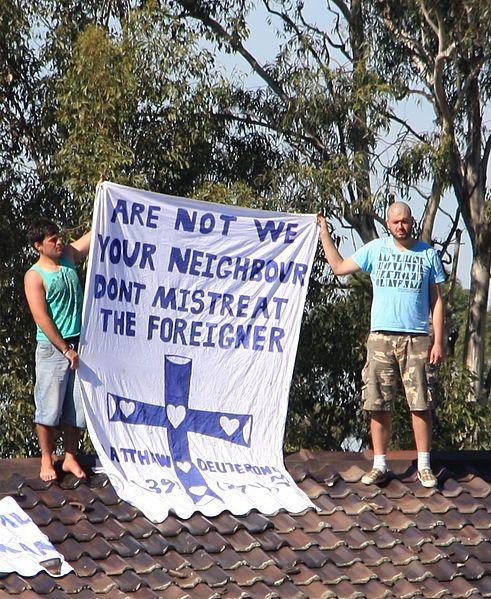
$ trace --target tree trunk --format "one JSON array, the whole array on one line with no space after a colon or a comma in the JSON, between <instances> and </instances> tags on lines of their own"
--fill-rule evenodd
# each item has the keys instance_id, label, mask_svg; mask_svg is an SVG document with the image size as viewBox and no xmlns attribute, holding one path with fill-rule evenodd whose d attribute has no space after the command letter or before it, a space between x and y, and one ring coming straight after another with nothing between
<instances>
[{"instance_id":1,"label":"tree trunk","mask_svg":"<svg viewBox=\"0 0 491 599\"><path fill-rule=\"evenodd\" d=\"M441 198L442 190L442 186L439 179L435 178L433 181L431 193L429 200L428 200L423 221L421 233L421 239L427 243L431 243L432 235L434 224Z\"/></svg>"},{"instance_id":2,"label":"tree trunk","mask_svg":"<svg viewBox=\"0 0 491 599\"><path fill-rule=\"evenodd\" d=\"M454 309L455 289L457 281L457 272L460 254L461 241L462 231L457 228L456 233L455 247L453 257L451 275L450 273L447 300L445 310L445 325L447 334L446 337L446 349L449 356L453 357L455 354L455 347L458 336L458 329L453 319Z\"/></svg>"},{"instance_id":3,"label":"tree trunk","mask_svg":"<svg viewBox=\"0 0 491 599\"><path fill-rule=\"evenodd\" d=\"M476 375L477 379L473 388L474 399L479 400L482 391L486 325L487 306L489 294L491 255L485 244L482 252L478 246L474 254L471 271L471 281L468 318L464 344L464 358L466 366Z\"/></svg>"}]
</instances>

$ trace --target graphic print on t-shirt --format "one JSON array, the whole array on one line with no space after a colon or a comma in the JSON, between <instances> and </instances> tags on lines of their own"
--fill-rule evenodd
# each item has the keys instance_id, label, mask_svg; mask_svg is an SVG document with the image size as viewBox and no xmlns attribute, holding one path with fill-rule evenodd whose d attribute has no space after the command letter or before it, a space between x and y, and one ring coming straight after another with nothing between
<instances>
[{"instance_id":1,"label":"graphic print on t-shirt","mask_svg":"<svg viewBox=\"0 0 491 599\"><path fill-rule=\"evenodd\" d=\"M416 292L420 290L424 279L423 275L424 267L424 256L411 253L395 253L390 251L382 251L379 256L375 272L375 284L379 287L387 287Z\"/></svg>"}]
</instances>

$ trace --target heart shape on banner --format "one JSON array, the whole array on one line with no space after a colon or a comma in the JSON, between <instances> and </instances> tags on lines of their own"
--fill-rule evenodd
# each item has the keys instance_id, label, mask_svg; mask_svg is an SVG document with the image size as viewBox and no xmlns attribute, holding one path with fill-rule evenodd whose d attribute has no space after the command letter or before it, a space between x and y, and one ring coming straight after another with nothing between
<instances>
[{"instance_id":1,"label":"heart shape on banner","mask_svg":"<svg viewBox=\"0 0 491 599\"><path fill-rule=\"evenodd\" d=\"M222 416L220 419L220 426L229 437L236 431L240 424L239 420L234 418L229 418L226 416Z\"/></svg>"},{"instance_id":2,"label":"heart shape on banner","mask_svg":"<svg viewBox=\"0 0 491 599\"><path fill-rule=\"evenodd\" d=\"M134 402L125 400L121 400L119 403L119 408L126 418L130 416L135 410L135 406Z\"/></svg>"},{"instance_id":3,"label":"heart shape on banner","mask_svg":"<svg viewBox=\"0 0 491 599\"><path fill-rule=\"evenodd\" d=\"M166 409L167 416L170 422L175 429L181 424L184 419L186 415L186 410L185 406L181 405L177 406L173 405L168 405Z\"/></svg>"},{"instance_id":4,"label":"heart shape on banner","mask_svg":"<svg viewBox=\"0 0 491 599\"><path fill-rule=\"evenodd\" d=\"M196 495L203 495L206 493L207 489L207 487L203 485L199 486L195 486L191 487L190 486L188 490L192 493Z\"/></svg>"},{"instance_id":5,"label":"heart shape on banner","mask_svg":"<svg viewBox=\"0 0 491 599\"><path fill-rule=\"evenodd\" d=\"M192 466L193 465L189 462L185 461L183 462L176 462L176 464L180 470L186 473L188 473Z\"/></svg>"}]
</instances>

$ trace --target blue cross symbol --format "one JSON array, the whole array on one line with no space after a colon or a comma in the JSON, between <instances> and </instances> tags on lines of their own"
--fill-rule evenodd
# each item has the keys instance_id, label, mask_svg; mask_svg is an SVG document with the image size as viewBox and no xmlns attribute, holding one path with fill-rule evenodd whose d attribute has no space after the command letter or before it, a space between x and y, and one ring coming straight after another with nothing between
<instances>
[{"instance_id":1,"label":"blue cross symbol","mask_svg":"<svg viewBox=\"0 0 491 599\"><path fill-rule=\"evenodd\" d=\"M198 503L206 496L222 500L207 484L199 469L191 460L188 434L192 432L227 441L237 445L249 447L252 427L252 415L208 411L189 408L189 394L192 360L186 357L170 355L164 357L164 386L165 406L150 404L108 393L107 397L109 421L122 422L133 425L141 424L167 428L170 454L177 476L194 503Z\"/></svg>"}]
</instances>

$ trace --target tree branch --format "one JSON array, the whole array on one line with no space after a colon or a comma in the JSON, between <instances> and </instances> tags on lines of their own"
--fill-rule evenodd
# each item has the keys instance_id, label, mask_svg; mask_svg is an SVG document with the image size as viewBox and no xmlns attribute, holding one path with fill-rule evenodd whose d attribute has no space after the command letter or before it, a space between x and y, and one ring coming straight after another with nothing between
<instances>
[{"instance_id":1,"label":"tree branch","mask_svg":"<svg viewBox=\"0 0 491 599\"><path fill-rule=\"evenodd\" d=\"M386 114L389 118L397 122L402 125L410 132L419 140L422 142L426 142L427 141L424 136L423 136L417 132L408 124L406 120L402 119L389 110Z\"/></svg>"},{"instance_id":2,"label":"tree branch","mask_svg":"<svg viewBox=\"0 0 491 599\"><path fill-rule=\"evenodd\" d=\"M195 7L195 3L191 0L178 0L179 4L185 9L190 16L200 21L214 33L219 38L226 42L233 50L241 55L251 67L266 83L270 89L288 105L290 104L290 99L278 81L272 77L248 50L244 46L237 37L227 31L217 20L213 18L206 12Z\"/></svg>"}]
</instances>

